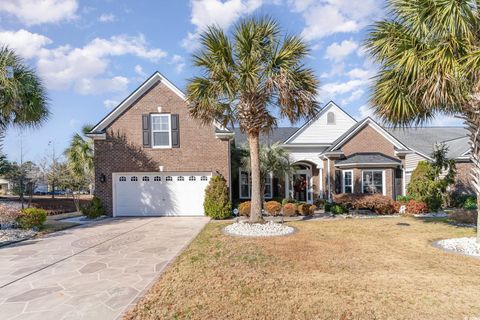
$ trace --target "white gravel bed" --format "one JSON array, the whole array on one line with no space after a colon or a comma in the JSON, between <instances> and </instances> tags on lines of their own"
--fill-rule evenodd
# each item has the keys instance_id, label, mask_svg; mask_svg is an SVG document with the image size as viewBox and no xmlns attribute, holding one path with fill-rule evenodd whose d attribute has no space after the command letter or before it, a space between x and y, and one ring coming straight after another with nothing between
<instances>
[{"instance_id":1,"label":"white gravel bed","mask_svg":"<svg viewBox=\"0 0 480 320\"><path fill-rule=\"evenodd\" d=\"M228 234L237 236L258 237L283 236L291 234L296 230L292 227L288 226L285 224L276 223L271 221L266 223L260 224L252 224L244 222L237 222L227 226L223 230Z\"/></svg>"},{"instance_id":2,"label":"white gravel bed","mask_svg":"<svg viewBox=\"0 0 480 320\"><path fill-rule=\"evenodd\" d=\"M453 251L462 254L466 255L480 258L480 246L477 245L475 237L465 237L463 238L455 238L437 241L436 245L441 248L448 251Z\"/></svg>"},{"instance_id":3,"label":"white gravel bed","mask_svg":"<svg viewBox=\"0 0 480 320\"><path fill-rule=\"evenodd\" d=\"M415 217L424 218L443 218L448 217L448 214L444 212L438 212L434 213L418 214L416 214L412 215Z\"/></svg>"},{"instance_id":4,"label":"white gravel bed","mask_svg":"<svg viewBox=\"0 0 480 320\"><path fill-rule=\"evenodd\" d=\"M3 229L5 230L0 230L0 245L7 243L18 241L30 238L37 234L36 233L36 232L32 230L14 229Z\"/></svg>"}]
</instances>

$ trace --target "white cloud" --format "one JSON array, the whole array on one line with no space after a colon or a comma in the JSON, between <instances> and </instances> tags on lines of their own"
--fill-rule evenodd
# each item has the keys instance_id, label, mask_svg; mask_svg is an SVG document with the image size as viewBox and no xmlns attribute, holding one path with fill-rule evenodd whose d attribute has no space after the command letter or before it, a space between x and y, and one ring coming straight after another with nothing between
<instances>
[{"instance_id":1,"label":"white cloud","mask_svg":"<svg viewBox=\"0 0 480 320\"><path fill-rule=\"evenodd\" d=\"M358 68L355 68L347 72L347 76L353 79L366 79L370 78L374 75L372 71Z\"/></svg>"},{"instance_id":2,"label":"white cloud","mask_svg":"<svg viewBox=\"0 0 480 320\"><path fill-rule=\"evenodd\" d=\"M293 0L289 2L292 10L296 12L301 12L305 21L305 27L301 34L308 40L320 39L333 34L338 33L357 32L368 24L374 18L380 15L381 11L382 1L378 0L366 0L362 1L340 0L312 1L305 0Z\"/></svg>"},{"instance_id":3,"label":"white cloud","mask_svg":"<svg viewBox=\"0 0 480 320\"><path fill-rule=\"evenodd\" d=\"M40 49L47 45L52 43L52 40L45 36L35 33L31 33L23 29L16 31L0 31L0 44L7 44L10 48L15 50L18 54L27 59L34 57L38 53Z\"/></svg>"},{"instance_id":4,"label":"white cloud","mask_svg":"<svg viewBox=\"0 0 480 320\"><path fill-rule=\"evenodd\" d=\"M326 83L328 84L323 85L321 89L326 92L332 95L333 96L340 94L344 94L352 91L367 84L367 81L366 81L362 79L354 79L354 80Z\"/></svg>"},{"instance_id":5,"label":"white cloud","mask_svg":"<svg viewBox=\"0 0 480 320\"><path fill-rule=\"evenodd\" d=\"M144 71L142 67L139 65L135 65L134 70L136 74L143 78L147 76L147 75Z\"/></svg>"},{"instance_id":6,"label":"white cloud","mask_svg":"<svg viewBox=\"0 0 480 320\"><path fill-rule=\"evenodd\" d=\"M181 73L185 67L186 66L185 61L185 60L182 56L178 55L173 55L173 56L170 61L170 65L171 64L175 65L175 70L177 73Z\"/></svg>"},{"instance_id":7,"label":"white cloud","mask_svg":"<svg viewBox=\"0 0 480 320\"><path fill-rule=\"evenodd\" d=\"M186 37L181 41L181 45L187 50L191 52L198 49L199 45L198 41L200 32L206 27L210 25L217 25L224 29L227 29L241 17L252 13L256 10L263 4L263 0L228 0L224 1L220 0L193 0L191 6L192 8L190 21L196 28L195 32L189 32Z\"/></svg>"},{"instance_id":8,"label":"white cloud","mask_svg":"<svg viewBox=\"0 0 480 320\"><path fill-rule=\"evenodd\" d=\"M54 23L66 20L70 20L76 18L76 12L78 8L78 4L77 0L0 0L0 12L4 12L14 16L23 23L27 25L35 25L45 23Z\"/></svg>"},{"instance_id":9,"label":"white cloud","mask_svg":"<svg viewBox=\"0 0 480 320\"><path fill-rule=\"evenodd\" d=\"M75 85L75 91L83 95L97 94L101 94L107 92L119 92L126 91L129 81L126 77L118 76L112 78L98 79L93 79L83 78L77 81Z\"/></svg>"},{"instance_id":10,"label":"white cloud","mask_svg":"<svg viewBox=\"0 0 480 320\"><path fill-rule=\"evenodd\" d=\"M351 95L347 98L342 100L342 105L346 105L353 102L358 100L361 96L362 97L365 92L363 89L358 89L354 91L353 91Z\"/></svg>"},{"instance_id":11,"label":"white cloud","mask_svg":"<svg viewBox=\"0 0 480 320\"><path fill-rule=\"evenodd\" d=\"M104 13L98 17L98 21L105 23L114 22L116 19L115 15L110 13Z\"/></svg>"},{"instance_id":12,"label":"white cloud","mask_svg":"<svg viewBox=\"0 0 480 320\"><path fill-rule=\"evenodd\" d=\"M104 105L107 109L111 109L115 107L119 104L119 101L111 99L107 99L103 101Z\"/></svg>"},{"instance_id":13,"label":"white cloud","mask_svg":"<svg viewBox=\"0 0 480 320\"><path fill-rule=\"evenodd\" d=\"M352 40L345 40L340 43L335 42L330 45L327 47L325 57L330 60L332 60L336 62L339 62L343 60L349 55L355 51L359 47L357 42L356 42Z\"/></svg>"},{"instance_id":14,"label":"white cloud","mask_svg":"<svg viewBox=\"0 0 480 320\"><path fill-rule=\"evenodd\" d=\"M360 120L366 118L366 117L370 117L374 119L375 120L377 120L375 116L374 117L374 112L373 107L368 104L364 104L366 105L362 105L359 109L360 116Z\"/></svg>"}]
</instances>

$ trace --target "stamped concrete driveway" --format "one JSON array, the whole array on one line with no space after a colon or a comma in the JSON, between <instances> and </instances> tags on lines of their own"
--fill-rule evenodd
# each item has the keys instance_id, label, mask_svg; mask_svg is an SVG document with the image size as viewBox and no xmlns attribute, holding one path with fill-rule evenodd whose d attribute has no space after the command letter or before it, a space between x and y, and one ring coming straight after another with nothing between
<instances>
[{"instance_id":1,"label":"stamped concrete driveway","mask_svg":"<svg viewBox=\"0 0 480 320\"><path fill-rule=\"evenodd\" d=\"M136 218L114 219L92 225L79 227L62 232L55 233L45 238L26 241L13 246L0 248L0 319L116 319L130 306L135 302L164 269L199 232L210 219L202 217L166 217L164 218Z\"/></svg>"}]
</instances>

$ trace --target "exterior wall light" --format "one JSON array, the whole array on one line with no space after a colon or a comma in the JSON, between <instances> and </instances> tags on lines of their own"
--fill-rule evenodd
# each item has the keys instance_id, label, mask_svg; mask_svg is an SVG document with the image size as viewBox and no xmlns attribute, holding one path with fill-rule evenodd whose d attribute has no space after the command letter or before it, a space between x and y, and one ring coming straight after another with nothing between
<instances>
[{"instance_id":1,"label":"exterior wall light","mask_svg":"<svg viewBox=\"0 0 480 320\"><path fill-rule=\"evenodd\" d=\"M102 173L99 178L100 182L102 183L106 182L106 178L105 174Z\"/></svg>"}]
</instances>

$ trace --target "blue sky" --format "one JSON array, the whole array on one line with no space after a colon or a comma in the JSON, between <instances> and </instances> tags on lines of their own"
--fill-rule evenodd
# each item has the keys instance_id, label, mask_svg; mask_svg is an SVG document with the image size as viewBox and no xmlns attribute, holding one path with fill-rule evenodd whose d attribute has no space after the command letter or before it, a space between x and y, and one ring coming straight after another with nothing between
<instances>
[{"instance_id":1,"label":"blue sky","mask_svg":"<svg viewBox=\"0 0 480 320\"><path fill-rule=\"evenodd\" d=\"M21 130L9 128L4 144L4 151L10 159L18 161L20 156L20 143L22 141L25 159L39 161L55 147L56 153L63 152L74 132L79 131L83 124L95 124L154 71L158 70L181 89L185 87L187 79L195 73L190 63L191 54L198 46L198 35L205 26L215 23L227 30L241 18L251 15L270 15L279 21L285 32L300 34L311 44L312 52L306 63L314 69L321 82L321 89L317 97L322 104L332 99L358 120L370 114L368 99L369 79L376 71L360 46L370 24L384 15L383 0L347 0L199 0L153 1L102 0L92 1L68 0L0 0L0 44L6 44L15 49L37 71L44 81L48 91L52 116L41 128ZM458 125L459 121L441 116L430 125Z\"/></svg>"}]
</instances>

